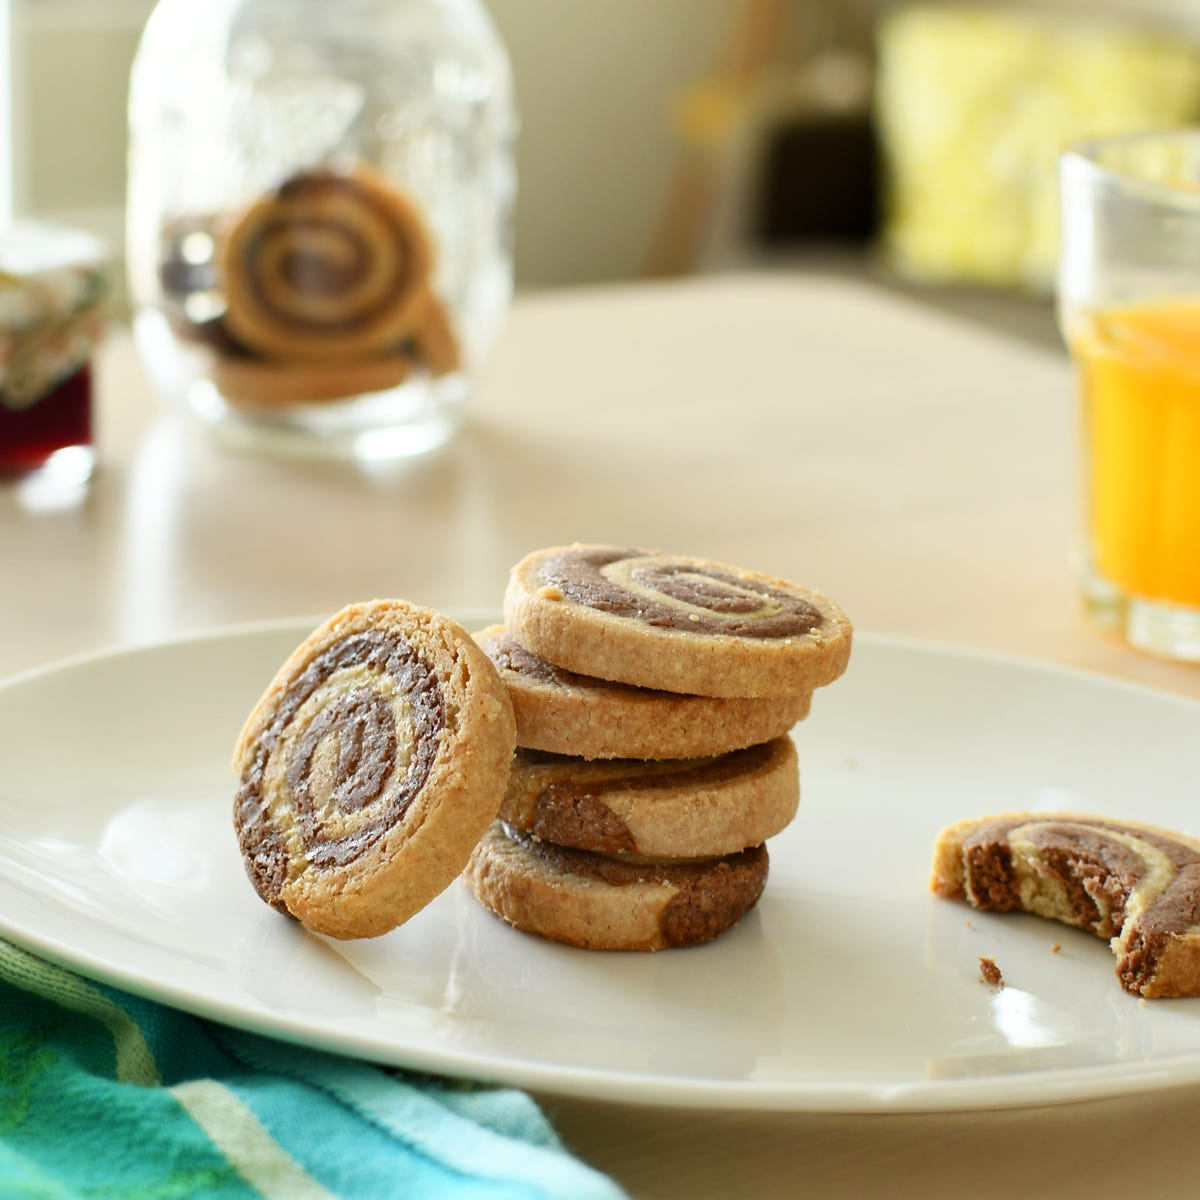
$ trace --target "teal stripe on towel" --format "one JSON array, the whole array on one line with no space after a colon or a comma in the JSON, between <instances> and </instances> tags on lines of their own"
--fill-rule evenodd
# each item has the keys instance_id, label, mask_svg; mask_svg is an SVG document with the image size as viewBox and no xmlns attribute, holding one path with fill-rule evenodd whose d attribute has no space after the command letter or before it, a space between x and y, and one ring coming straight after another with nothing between
<instances>
[{"instance_id":1,"label":"teal stripe on towel","mask_svg":"<svg viewBox=\"0 0 1200 1200\"><path fill-rule=\"evenodd\" d=\"M436 1197L440 1200L619 1200L624 1195L614 1183L569 1155L531 1098L514 1089L477 1087L383 1068L233 1030L87 980L0 940L0 1195L45 1200L187 1200L194 1196L220 1200L307 1200Z\"/></svg>"}]
</instances>

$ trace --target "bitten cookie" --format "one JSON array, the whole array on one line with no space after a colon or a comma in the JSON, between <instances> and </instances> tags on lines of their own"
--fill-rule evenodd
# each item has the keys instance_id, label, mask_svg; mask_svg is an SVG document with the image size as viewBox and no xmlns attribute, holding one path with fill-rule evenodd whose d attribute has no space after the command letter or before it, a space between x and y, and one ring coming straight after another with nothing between
<instances>
[{"instance_id":1,"label":"bitten cookie","mask_svg":"<svg viewBox=\"0 0 1200 1200\"><path fill-rule=\"evenodd\" d=\"M465 881L486 909L518 929L569 945L594 950L654 950L695 945L715 939L755 905L764 888L768 867L767 851L762 845L730 856L698 862L624 862L605 856L561 847L536 839L498 820L478 845L464 874Z\"/></svg>"},{"instance_id":2,"label":"bitten cookie","mask_svg":"<svg viewBox=\"0 0 1200 1200\"><path fill-rule=\"evenodd\" d=\"M313 632L288 658L250 716L235 749L234 768L241 779L234 804L234 822L250 879L262 900L298 918L311 929L340 938L376 936L406 921L454 880L500 808L515 742L515 725L507 693L492 663L464 630L441 614L400 601L385 600L347 607Z\"/></svg>"},{"instance_id":3,"label":"bitten cookie","mask_svg":"<svg viewBox=\"0 0 1200 1200\"><path fill-rule=\"evenodd\" d=\"M775 698L717 698L658 691L585 676L557 667L522 648L502 626L492 626L473 635L496 665L513 701L519 746L589 759L627 758L674 759L720 754L775 739L809 714L811 692Z\"/></svg>"},{"instance_id":4,"label":"bitten cookie","mask_svg":"<svg viewBox=\"0 0 1200 1200\"><path fill-rule=\"evenodd\" d=\"M575 545L541 550L527 556L513 569L504 600L505 623L514 639L531 652L563 668L586 675L666 691L725 697L774 697L807 693L838 678L850 660L852 625L838 606L816 591L758 573L705 560L611 546Z\"/></svg>"},{"instance_id":5,"label":"bitten cookie","mask_svg":"<svg viewBox=\"0 0 1200 1200\"><path fill-rule=\"evenodd\" d=\"M591 762L534 751L517 751L499 816L513 826L560 845L609 854L678 858L716 857L757 845L783 830L795 815L800 793L796 751L789 737L779 737L771 742L711 758L667 761L612 760Z\"/></svg>"},{"instance_id":6,"label":"bitten cookie","mask_svg":"<svg viewBox=\"0 0 1200 1200\"><path fill-rule=\"evenodd\" d=\"M1200 995L1200 841L1148 825L1069 813L1022 813L965 820L943 830L936 840L931 887L939 896L965 900L976 909L1031 912L1082 928L1109 940L1117 960L1116 973L1125 991L1151 998Z\"/></svg>"}]
</instances>

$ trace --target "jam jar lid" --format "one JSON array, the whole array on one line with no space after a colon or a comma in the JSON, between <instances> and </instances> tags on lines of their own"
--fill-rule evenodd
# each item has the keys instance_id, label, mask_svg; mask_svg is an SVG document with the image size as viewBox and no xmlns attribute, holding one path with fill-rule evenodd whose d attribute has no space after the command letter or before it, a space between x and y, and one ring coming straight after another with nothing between
<instances>
[{"instance_id":1,"label":"jam jar lid","mask_svg":"<svg viewBox=\"0 0 1200 1200\"><path fill-rule=\"evenodd\" d=\"M21 221L0 232L0 403L11 409L26 408L88 361L104 327L102 308L108 289L110 253L104 241L85 232L40 221Z\"/></svg>"}]
</instances>

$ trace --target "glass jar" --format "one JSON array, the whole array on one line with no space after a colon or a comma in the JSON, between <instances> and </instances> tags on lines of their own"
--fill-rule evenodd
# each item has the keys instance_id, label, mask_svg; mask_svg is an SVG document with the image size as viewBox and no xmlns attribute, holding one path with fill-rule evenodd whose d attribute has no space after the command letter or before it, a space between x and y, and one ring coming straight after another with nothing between
<instances>
[{"instance_id":1,"label":"glass jar","mask_svg":"<svg viewBox=\"0 0 1200 1200\"><path fill-rule=\"evenodd\" d=\"M86 483L93 470L91 359L103 333L108 280L108 250L99 240L84 232L40 222L17 222L0 235L0 479L21 476L29 483L74 487Z\"/></svg>"},{"instance_id":2,"label":"glass jar","mask_svg":"<svg viewBox=\"0 0 1200 1200\"><path fill-rule=\"evenodd\" d=\"M516 128L508 56L479 0L159 0L142 36L131 77L128 218L128 256L137 343L156 388L216 430L239 441L301 453L369 460L402 458L432 449L449 439L462 417L476 372L512 295L510 220L516 182L511 152Z\"/></svg>"}]
</instances>

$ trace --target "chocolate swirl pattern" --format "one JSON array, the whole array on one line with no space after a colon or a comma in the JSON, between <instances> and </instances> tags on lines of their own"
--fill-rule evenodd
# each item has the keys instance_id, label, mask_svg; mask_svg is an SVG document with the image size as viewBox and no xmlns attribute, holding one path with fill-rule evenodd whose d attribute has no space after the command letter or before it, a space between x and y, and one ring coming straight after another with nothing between
<instances>
[{"instance_id":1,"label":"chocolate swirl pattern","mask_svg":"<svg viewBox=\"0 0 1200 1200\"><path fill-rule=\"evenodd\" d=\"M560 588L568 599L600 611L626 616L634 614L646 625L733 636L780 638L808 633L820 623L821 615L805 598L769 580L700 560L613 549L567 551L547 559L540 572L545 586Z\"/></svg>"},{"instance_id":2,"label":"chocolate swirl pattern","mask_svg":"<svg viewBox=\"0 0 1200 1200\"><path fill-rule=\"evenodd\" d=\"M333 936L366 936L384 931L406 919L452 880L499 806L513 747L512 712L495 671L462 630L446 619L398 601L350 608L315 632L288 660L248 722L234 756L240 781L233 818L249 876L262 900ZM471 770L464 770L459 754L470 757Z\"/></svg>"},{"instance_id":3,"label":"chocolate swirl pattern","mask_svg":"<svg viewBox=\"0 0 1200 1200\"><path fill-rule=\"evenodd\" d=\"M1076 926L1108 939L1117 961L1116 973L1124 990L1148 998L1200 995L1200 842L1155 826L1069 814L1014 814L964 821L941 831L935 849L931 889L944 897L962 899L981 910L1030 912Z\"/></svg>"},{"instance_id":4,"label":"chocolate swirl pattern","mask_svg":"<svg viewBox=\"0 0 1200 1200\"><path fill-rule=\"evenodd\" d=\"M364 632L328 649L310 664L283 699L269 728L264 732L239 796L239 806L256 803L267 789L275 795L274 808L290 808L296 816L285 839L296 855L319 867L341 865L360 857L383 831L400 819L427 779L438 733L446 720L440 687L410 646L396 634Z\"/></svg>"},{"instance_id":5,"label":"chocolate swirl pattern","mask_svg":"<svg viewBox=\"0 0 1200 1200\"><path fill-rule=\"evenodd\" d=\"M432 301L428 287L433 261L431 242L418 211L397 188L377 173L361 167L346 175L326 170L297 175L245 211L224 236L219 257L219 278L227 306L225 323L238 341L261 357L286 360L359 359L392 351L417 332Z\"/></svg>"},{"instance_id":6,"label":"chocolate swirl pattern","mask_svg":"<svg viewBox=\"0 0 1200 1200\"><path fill-rule=\"evenodd\" d=\"M849 661L852 628L844 613L821 593L784 580L706 560L613 546L578 545L547 549L528 556L513 571L505 601L505 619L511 633L524 648L567 670L636 686L718 697L774 697L806 693L839 677Z\"/></svg>"}]
</instances>

